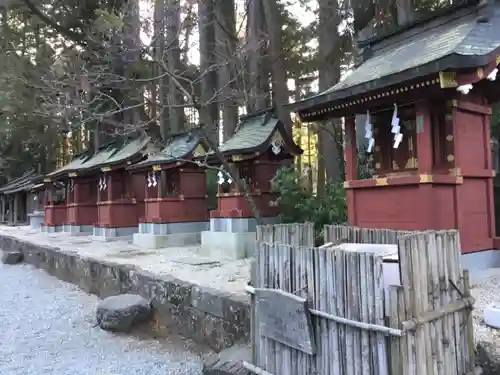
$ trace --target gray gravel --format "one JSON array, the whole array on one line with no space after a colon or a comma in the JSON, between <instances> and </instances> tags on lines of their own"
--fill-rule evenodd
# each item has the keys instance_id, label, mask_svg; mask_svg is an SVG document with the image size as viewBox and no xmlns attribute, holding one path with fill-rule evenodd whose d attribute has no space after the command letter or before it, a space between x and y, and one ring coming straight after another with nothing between
<instances>
[{"instance_id":1,"label":"gray gravel","mask_svg":"<svg viewBox=\"0 0 500 375\"><path fill-rule=\"evenodd\" d=\"M103 331L95 326L95 311L98 301L97 297L87 294L70 284L59 281L43 272L24 265L10 266L0 264L0 375L139 375L143 374L152 375L162 374L197 375L201 374L201 359L198 351L192 344L179 338L173 338L167 341L145 340L124 335L120 336Z\"/></svg>"}]
</instances>

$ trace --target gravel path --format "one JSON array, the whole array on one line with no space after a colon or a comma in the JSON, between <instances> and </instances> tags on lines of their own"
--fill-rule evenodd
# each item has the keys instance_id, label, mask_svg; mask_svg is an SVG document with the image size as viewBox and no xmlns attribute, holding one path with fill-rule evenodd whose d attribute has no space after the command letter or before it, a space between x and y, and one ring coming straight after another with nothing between
<instances>
[{"instance_id":1,"label":"gravel path","mask_svg":"<svg viewBox=\"0 0 500 375\"><path fill-rule=\"evenodd\" d=\"M5 375L155 375L197 375L201 374L201 360L193 345L179 338L167 341L143 340L126 336L119 336L105 332L95 326L95 309L98 301L96 297L85 293L70 284L62 282L38 270L25 265L9 266L0 263L0 374Z\"/></svg>"}]
</instances>

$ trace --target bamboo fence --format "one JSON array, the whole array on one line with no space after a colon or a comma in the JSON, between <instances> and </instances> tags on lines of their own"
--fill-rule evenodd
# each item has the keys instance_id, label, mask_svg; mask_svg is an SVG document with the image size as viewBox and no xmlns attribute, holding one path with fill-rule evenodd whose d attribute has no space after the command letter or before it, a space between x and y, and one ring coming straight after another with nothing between
<instances>
[{"instance_id":1,"label":"bamboo fence","mask_svg":"<svg viewBox=\"0 0 500 375\"><path fill-rule=\"evenodd\" d=\"M462 271L460 264L460 242L458 231L412 232L380 231L334 226L325 227L325 238L336 241L345 238L356 243L373 242L398 245L401 286L389 286L389 294L384 293L382 257L377 254L343 250L334 246L317 248L299 243L305 239L304 225L299 225L294 232L289 224L288 227L260 229L260 240L256 254L256 275L249 292L253 294L257 288L282 291L307 300L316 350L312 355L271 339L262 330L259 312L259 300L253 299L252 347L253 353L252 363L244 363L245 367L255 374L290 375L420 375L424 374L465 375L475 373L475 358L471 312L473 304L467 271ZM275 242L264 242L263 239L275 239Z\"/></svg>"}]
</instances>

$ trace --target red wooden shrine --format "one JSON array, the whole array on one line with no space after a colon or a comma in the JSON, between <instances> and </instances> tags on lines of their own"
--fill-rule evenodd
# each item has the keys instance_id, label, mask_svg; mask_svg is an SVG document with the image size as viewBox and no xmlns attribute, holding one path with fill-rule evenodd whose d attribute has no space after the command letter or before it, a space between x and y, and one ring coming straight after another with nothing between
<instances>
[{"instance_id":1,"label":"red wooden shrine","mask_svg":"<svg viewBox=\"0 0 500 375\"><path fill-rule=\"evenodd\" d=\"M343 81L326 92L292 105L304 121L315 121L345 116L346 141L345 145L346 181L349 225L370 228L386 228L406 230L443 229L460 229L463 253L492 249L494 245L494 230L493 175L490 139L491 103L499 97L494 91L497 67L500 62L500 12L491 11L491 4L486 6L470 0L466 5L457 6L434 17L419 21L386 37L374 39L361 43L364 61ZM375 175L371 178L359 179L356 130L363 132L368 144L373 137L373 147L370 154ZM368 120L356 128L354 115L365 114ZM399 118L399 128L393 128L393 117ZM395 148L396 137L401 137L403 141ZM471 47L478 53L470 54Z\"/></svg>"},{"instance_id":2,"label":"red wooden shrine","mask_svg":"<svg viewBox=\"0 0 500 375\"><path fill-rule=\"evenodd\" d=\"M65 195L66 186L65 186L64 182L52 181L46 178L45 183L44 210L44 226L50 231L61 231L67 220L67 209Z\"/></svg>"},{"instance_id":3,"label":"red wooden shrine","mask_svg":"<svg viewBox=\"0 0 500 375\"><path fill-rule=\"evenodd\" d=\"M276 217L279 213L275 204L276 194L272 192L271 181L280 167L292 163L294 156L302 154L302 150L298 147L285 129L283 124L276 118L272 111L268 110L242 117L236 133L220 147L220 152L233 166L237 174L236 178L245 180L250 194L262 217ZM252 210L239 186L229 177L222 168L219 174L219 185L217 197L217 209L210 212L210 218L255 218ZM217 164L221 162L212 155L212 163Z\"/></svg>"},{"instance_id":4,"label":"red wooden shrine","mask_svg":"<svg viewBox=\"0 0 500 375\"><path fill-rule=\"evenodd\" d=\"M126 140L123 144L114 143L102 152L109 154L95 167L100 169L100 174L97 193L97 219L94 225L95 228L100 229L134 228L138 226L139 210L141 207L136 204L136 187L138 187L137 181L132 178L126 169L130 165L141 160L145 157L146 150L150 144L150 137L141 137L136 139Z\"/></svg>"},{"instance_id":5,"label":"red wooden shrine","mask_svg":"<svg viewBox=\"0 0 500 375\"><path fill-rule=\"evenodd\" d=\"M62 231L64 226L70 222L72 223L77 222L81 215L75 211L75 198L79 200L83 198L81 193L75 197L74 191L79 189L78 185L81 181L73 179L76 175L75 171L81 168L84 163L89 160L91 155L88 153L82 153L74 157L69 163L54 171L46 175L44 179L45 188L44 207L45 212L44 221L44 225L48 231Z\"/></svg>"},{"instance_id":6,"label":"red wooden shrine","mask_svg":"<svg viewBox=\"0 0 500 375\"><path fill-rule=\"evenodd\" d=\"M88 176L79 177L75 171L69 174L71 178L67 188L67 219L66 224L72 226L93 226L96 220L97 214L97 197L98 187L97 189L98 176L95 174Z\"/></svg>"},{"instance_id":7,"label":"red wooden shrine","mask_svg":"<svg viewBox=\"0 0 500 375\"><path fill-rule=\"evenodd\" d=\"M139 218L139 223L156 224L203 222L208 220L206 177L205 169L192 162L194 155L200 156L206 153L206 147L193 132L173 135L164 149L151 152L143 162L132 165L128 169L136 182L136 190L140 192L144 202L142 214Z\"/></svg>"}]
</instances>

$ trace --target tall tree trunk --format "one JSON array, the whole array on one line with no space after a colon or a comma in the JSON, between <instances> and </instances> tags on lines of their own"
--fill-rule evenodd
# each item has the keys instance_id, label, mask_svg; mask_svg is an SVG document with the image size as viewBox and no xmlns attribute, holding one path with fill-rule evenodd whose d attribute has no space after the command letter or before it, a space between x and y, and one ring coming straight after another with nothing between
<instances>
[{"instance_id":1,"label":"tall tree trunk","mask_svg":"<svg viewBox=\"0 0 500 375\"><path fill-rule=\"evenodd\" d=\"M139 0L129 0L126 6L124 19L123 40L125 60L125 76L134 76L140 60L141 52L140 32L141 28L139 9ZM142 96L138 91L137 87L134 85L131 87L125 87L124 98L124 102L126 110L123 116L124 123L132 127L140 122L143 117L140 113L144 109L136 106L142 100ZM134 131L131 127L129 131Z\"/></svg>"},{"instance_id":2,"label":"tall tree trunk","mask_svg":"<svg viewBox=\"0 0 500 375\"><path fill-rule=\"evenodd\" d=\"M319 23L318 27L319 41L319 54L318 58L319 66L319 90L324 91L335 85L340 80L340 36L338 32L338 26L340 21L338 0L318 0L319 10ZM318 152L319 164L325 168L326 172L326 178L329 180L340 180L344 178L341 174L343 159L342 147L341 126L340 122L336 120L329 120L322 123L318 133L319 141L319 148ZM323 187L322 181L319 179L318 185L321 185L318 189ZM324 172L320 170L318 172L324 177Z\"/></svg>"},{"instance_id":3,"label":"tall tree trunk","mask_svg":"<svg viewBox=\"0 0 500 375\"><path fill-rule=\"evenodd\" d=\"M300 120L297 115L295 122L295 129L297 136L296 144L297 143L301 148L302 146L302 124ZM294 100L298 102L301 98L301 80L299 79L295 79L295 95ZM299 175L300 176L302 177L302 158L300 155L297 159L296 167Z\"/></svg>"},{"instance_id":4,"label":"tall tree trunk","mask_svg":"<svg viewBox=\"0 0 500 375\"><path fill-rule=\"evenodd\" d=\"M394 0L395 2L397 25L401 26L405 24L409 23L413 21L415 17L415 0Z\"/></svg>"},{"instance_id":5,"label":"tall tree trunk","mask_svg":"<svg viewBox=\"0 0 500 375\"><path fill-rule=\"evenodd\" d=\"M154 9L154 22L153 51L154 61L153 68L155 77L161 77L154 81L157 88L155 104L156 104L156 111L155 118L160 128L160 131L163 141L166 141L169 131L168 117L169 111L167 104L167 97L166 92L168 87L169 79L164 76L165 72L165 66L166 62L165 55L165 0L155 0Z\"/></svg>"},{"instance_id":6,"label":"tall tree trunk","mask_svg":"<svg viewBox=\"0 0 500 375\"><path fill-rule=\"evenodd\" d=\"M234 0L225 0L216 4L216 44L217 60L219 68L218 73L218 82L220 90L220 99L222 106L222 114L223 140L227 140L233 135L238 119L237 84L236 86L237 66L236 45L237 41L235 7Z\"/></svg>"},{"instance_id":7,"label":"tall tree trunk","mask_svg":"<svg viewBox=\"0 0 500 375\"><path fill-rule=\"evenodd\" d=\"M166 25L167 59L167 65L170 73L180 78L182 72L181 61L181 52L179 42L179 36L181 32L181 9L180 0L167 0ZM185 127L184 104L184 99L182 94L171 80L169 80L168 89L168 98L170 131L176 133L181 132Z\"/></svg>"},{"instance_id":8,"label":"tall tree trunk","mask_svg":"<svg viewBox=\"0 0 500 375\"><path fill-rule=\"evenodd\" d=\"M2 21L2 26L3 42L4 54L9 48L9 35L8 12L8 7L6 3L1 9Z\"/></svg>"},{"instance_id":9,"label":"tall tree trunk","mask_svg":"<svg viewBox=\"0 0 500 375\"><path fill-rule=\"evenodd\" d=\"M269 81L270 77L270 73L268 63L266 43L267 38L267 34L262 0L247 0L247 12L248 16L247 25L247 52L248 78L245 90L247 109L249 113L270 107L270 85Z\"/></svg>"},{"instance_id":10,"label":"tall tree trunk","mask_svg":"<svg viewBox=\"0 0 500 375\"><path fill-rule=\"evenodd\" d=\"M219 112L217 98L217 71L215 49L215 0L198 0L199 21L200 55L201 87L200 102L200 122L209 129L209 135L215 139L218 139L219 131Z\"/></svg>"},{"instance_id":11,"label":"tall tree trunk","mask_svg":"<svg viewBox=\"0 0 500 375\"><path fill-rule=\"evenodd\" d=\"M292 132L292 124L289 112L283 108L289 101L289 92L287 84L287 74L282 53L282 37L280 17L280 11L278 5L277 0L263 0L263 7L265 14L266 25L268 33L269 49L269 59L272 75L272 80L273 102L276 107L278 116L290 133Z\"/></svg>"}]
</instances>

